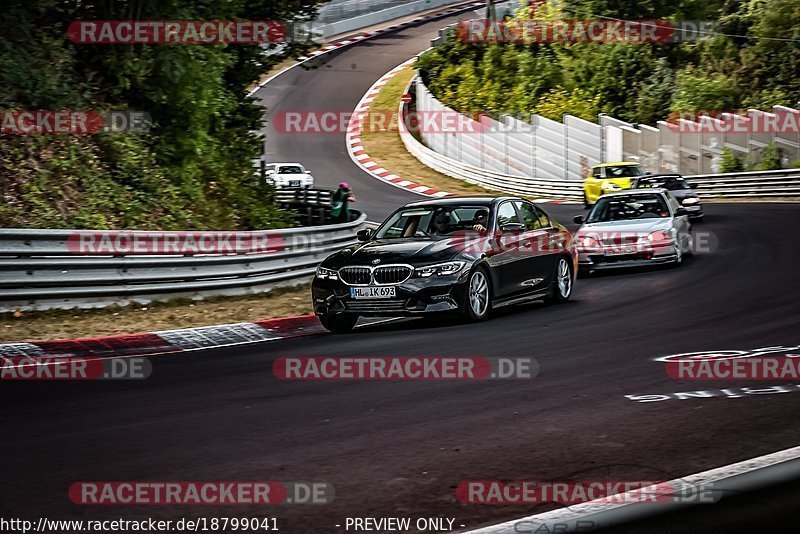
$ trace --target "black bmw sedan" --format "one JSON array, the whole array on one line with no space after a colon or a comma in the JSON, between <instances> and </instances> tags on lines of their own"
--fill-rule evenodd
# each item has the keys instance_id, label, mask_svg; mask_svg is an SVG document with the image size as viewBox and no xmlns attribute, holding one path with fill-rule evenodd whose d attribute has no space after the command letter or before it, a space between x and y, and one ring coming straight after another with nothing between
<instances>
[{"instance_id":1,"label":"black bmw sedan","mask_svg":"<svg viewBox=\"0 0 800 534\"><path fill-rule=\"evenodd\" d=\"M486 320L493 308L535 300L557 303L570 299L577 270L577 257L571 233L530 201L514 197L455 197L408 204L395 212L374 231L363 230L358 233L359 242L326 258L318 268L312 284L312 297L315 312L325 328L334 332L351 331L360 316L396 317L439 312L459 312L471 321Z\"/></svg>"}]
</instances>

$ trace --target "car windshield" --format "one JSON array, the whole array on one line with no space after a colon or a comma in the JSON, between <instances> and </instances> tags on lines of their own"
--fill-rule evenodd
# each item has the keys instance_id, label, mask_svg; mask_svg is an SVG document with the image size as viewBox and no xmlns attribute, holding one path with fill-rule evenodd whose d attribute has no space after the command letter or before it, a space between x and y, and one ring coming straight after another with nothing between
<instances>
[{"instance_id":1,"label":"car windshield","mask_svg":"<svg viewBox=\"0 0 800 534\"><path fill-rule=\"evenodd\" d=\"M635 177L642 176L644 173L638 165L621 165L617 166L606 166L606 178L616 178Z\"/></svg>"},{"instance_id":2,"label":"car windshield","mask_svg":"<svg viewBox=\"0 0 800 534\"><path fill-rule=\"evenodd\" d=\"M280 166L278 173L281 174L303 174L304 172L302 168L298 166Z\"/></svg>"},{"instance_id":3,"label":"car windshield","mask_svg":"<svg viewBox=\"0 0 800 534\"><path fill-rule=\"evenodd\" d=\"M444 206L437 206L401 209L393 214L378 230L375 235L377 239L391 239L421 237L428 237L435 238L449 235L460 230L469 230L476 224L475 219L478 212L488 212L490 207L479 205L448 205Z\"/></svg>"},{"instance_id":4,"label":"car windshield","mask_svg":"<svg viewBox=\"0 0 800 534\"><path fill-rule=\"evenodd\" d=\"M681 177L654 177L640 180L638 187L641 188L664 188L671 191L692 189L691 188L688 183Z\"/></svg>"},{"instance_id":5,"label":"car windshield","mask_svg":"<svg viewBox=\"0 0 800 534\"><path fill-rule=\"evenodd\" d=\"M668 218L670 214L667 202L661 194L642 194L640 195L633 195L601 197L597 202L587 217L587 223L656 218Z\"/></svg>"}]
</instances>

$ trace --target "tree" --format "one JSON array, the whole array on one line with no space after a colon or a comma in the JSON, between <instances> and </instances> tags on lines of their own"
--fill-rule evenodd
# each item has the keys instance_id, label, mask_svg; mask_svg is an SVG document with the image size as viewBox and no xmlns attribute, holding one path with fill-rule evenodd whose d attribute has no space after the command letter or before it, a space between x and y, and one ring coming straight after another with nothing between
<instances>
[{"instance_id":1,"label":"tree","mask_svg":"<svg viewBox=\"0 0 800 534\"><path fill-rule=\"evenodd\" d=\"M253 190L251 159L259 154L262 140L254 133L261 129L263 109L246 95L248 86L275 61L258 45L108 45L72 44L67 38L67 25L74 20L305 20L314 15L316 0L226 0L154 2L144 1L64 2L60 0L5 0L0 16L0 26L15 30L0 34L0 109L88 109L103 112L118 109L145 111L154 119L151 132L92 136L80 139L51 136L5 139L0 150L0 184L6 201L0 213L0 225L88 226L163 229L247 229L285 226L290 221L270 200L270 193ZM309 45L289 41L287 51L297 54Z\"/></svg>"},{"instance_id":2,"label":"tree","mask_svg":"<svg viewBox=\"0 0 800 534\"><path fill-rule=\"evenodd\" d=\"M698 68L690 66L678 72L677 77L677 96L673 102L670 109L675 112L693 111L730 111L736 109L740 100L740 92L738 86L730 77L720 73L707 73Z\"/></svg>"},{"instance_id":3,"label":"tree","mask_svg":"<svg viewBox=\"0 0 800 534\"><path fill-rule=\"evenodd\" d=\"M661 58L656 61L656 68L643 84L636 100L635 109L635 121L639 123L654 124L668 116L672 102L676 93L675 76L666 59Z\"/></svg>"}]
</instances>

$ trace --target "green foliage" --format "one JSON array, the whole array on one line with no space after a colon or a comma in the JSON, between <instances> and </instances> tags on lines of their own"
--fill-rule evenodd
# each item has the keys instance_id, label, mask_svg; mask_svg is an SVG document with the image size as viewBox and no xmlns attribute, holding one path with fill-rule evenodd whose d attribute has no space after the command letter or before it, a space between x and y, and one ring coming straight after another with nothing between
<instances>
[{"instance_id":1,"label":"green foliage","mask_svg":"<svg viewBox=\"0 0 800 534\"><path fill-rule=\"evenodd\" d=\"M419 65L433 93L447 105L463 111L481 109L492 113L526 114L544 108L553 117L566 107L567 95L580 94L596 104L599 111L632 122L651 124L668 118L671 112L726 111L749 108L769 109L773 105L795 105L800 98L797 75L800 70L800 4L793 0L566 0L560 3L548 2L534 12L522 1L515 15L516 20L527 18L584 20L605 17L632 20L718 20L711 30L717 33L686 42L648 44L626 43L542 43L478 45L449 40L422 60ZM581 106L584 112L593 106Z\"/></svg>"},{"instance_id":2,"label":"green foliage","mask_svg":"<svg viewBox=\"0 0 800 534\"><path fill-rule=\"evenodd\" d=\"M89 136L0 136L0 186L3 196L0 214L1 226L104 228L188 229L250 229L284 227L291 219L274 204L272 191L254 181L251 159L259 154L262 140L254 133L261 129L263 109L245 94L248 86L275 61L258 46L224 45L76 45L67 40L66 26L74 20L144 19L155 20L304 20L313 16L317 0L227 0L156 2L61 2L57 0L6 0L0 15L0 25L8 30L0 34L0 110L17 109L136 110L150 114L154 127L147 133L105 133ZM288 53L303 52L303 44L290 43Z\"/></svg>"},{"instance_id":3,"label":"green foliage","mask_svg":"<svg viewBox=\"0 0 800 534\"><path fill-rule=\"evenodd\" d=\"M740 172L744 171L744 166L742 163L733 153L728 147L723 147L722 154L720 159L719 170L720 173L727 173Z\"/></svg>"},{"instance_id":4,"label":"green foliage","mask_svg":"<svg viewBox=\"0 0 800 534\"><path fill-rule=\"evenodd\" d=\"M590 121L596 120L599 108L600 97L588 95L580 89L575 89L571 92L568 92L561 87L557 87L542 96L534 109L534 112L552 120L561 121L564 114L569 114Z\"/></svg>"},{"instance_id":5,"label":"green foliage","mask_svg":"<svg viewBox=\"0 0 800 534\"><path fill-rule=\"evenodd\" d=\"M723 110L730 111L737 107L740 92L734 81L729 77L721 73L709 74L693 67L689 67L677 73L677 96L671 106L671 111Z\"/></svg>"},{"instance_id":6,"label":"green foliage","mask_svg":"<svg viewBox=\"0 0 800 534\"><path fill-rule=\"evenodd\" d=\"M656 61L656 66L651 75L645 80L636 98L636 103L634 107L634 119L636 123L654 124L669 114L671 104L675 96L675 80L674 73L666 59L661 58Z\"/></svg>"},{"instance_id":7,"label":"green foliage","mask_svg":"<svg viewBox=\"0 0 800 534\"><path fill-rule=\"evenodd\" d=\"M775 143L770 142L765 149L764 155L761 161L753 167L753 170L758 171L778 170L782 169L780 152Z\"/></svg>"}]
</instances>

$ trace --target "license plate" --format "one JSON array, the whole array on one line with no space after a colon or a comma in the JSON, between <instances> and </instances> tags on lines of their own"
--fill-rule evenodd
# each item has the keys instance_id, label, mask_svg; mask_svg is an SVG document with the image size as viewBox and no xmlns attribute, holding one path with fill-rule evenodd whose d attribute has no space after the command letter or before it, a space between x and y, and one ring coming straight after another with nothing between
<instances>
[{"instance_id":1,"label":"license plate","mask_svg":"<svg viewBox=\"0 0 800 534\"><path fill-rule=\"evenodd\" d=\"M290 187L300 187L300 181L290 181L289 184Z\"/></svg>"},{"instance_id":2,"label":"license plate","mask_svg":"<svg viewBox=\"0 0 800 534\"><path fill-rule=\"evenodd\" d=\"M626 247L617 247L605 250L605 255L607 256L628 255L637 253L637 248L634 246L630 246Z\"/></svg>"},{"instance_id":3,"label":"license plate","mask_svg":"<svg viewBox=\"0 0 800 534\"><path fill-rule=\"evenodd\" d=\"M687 209L685 210L690 211L698 211L700 210L700 206L689 206L685 208Z\"/></svg>"},{"instance_id":4,"label":"license plate","mask_svg":"<svg viewBox=\"0 0 800 534\"><path fill-rule=\"evenodd\" d=\"M356 287L350 288L350 294L352 299L383 299L396 297L396 288L392 286L382 287L371 286L367 287Z\"/></svg>"}]
</instances>

